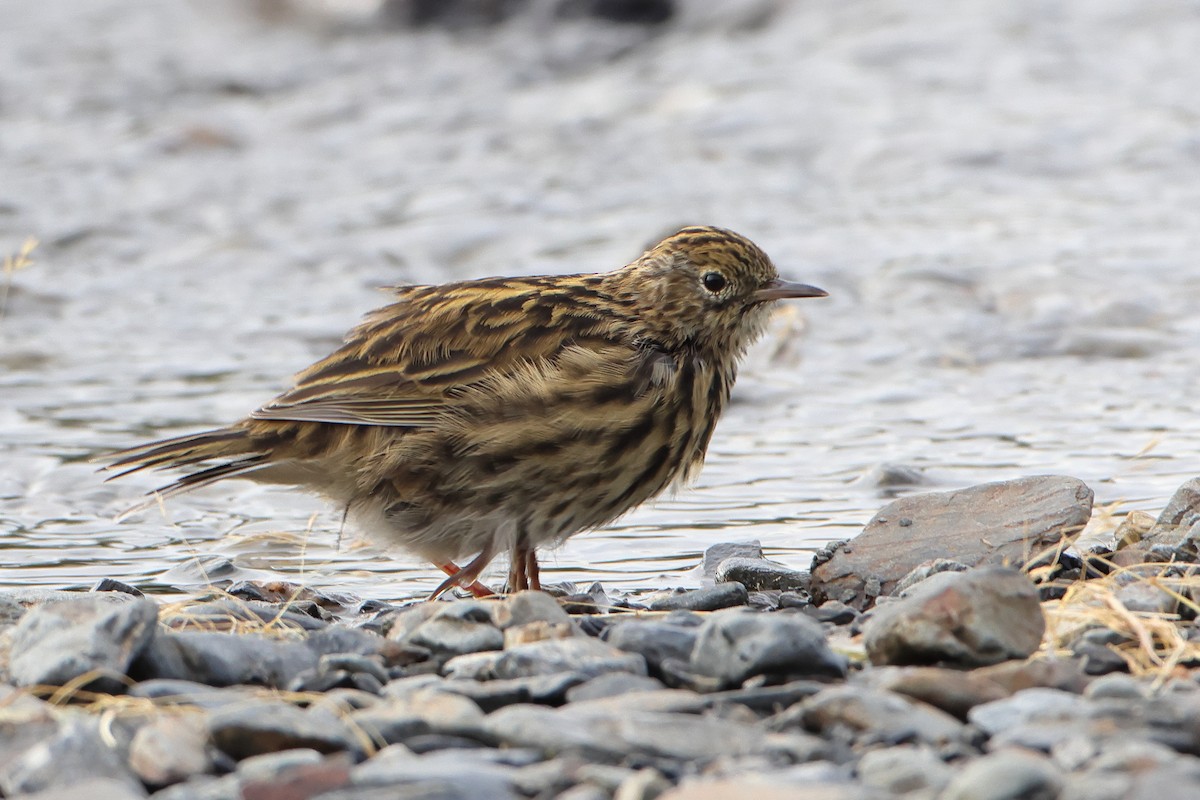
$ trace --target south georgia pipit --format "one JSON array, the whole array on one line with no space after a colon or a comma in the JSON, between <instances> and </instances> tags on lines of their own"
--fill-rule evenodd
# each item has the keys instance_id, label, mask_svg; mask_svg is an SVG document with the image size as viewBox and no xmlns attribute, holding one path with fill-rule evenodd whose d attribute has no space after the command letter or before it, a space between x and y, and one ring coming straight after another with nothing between
<instances>
[{"instance_id":1,"label":"south georgia pipit","mask_svg":"<svg viewBox=\"0 0 1200 800\"><path fill-rule=\"evenodd\" d=\"M717 227L687 227L666 238L624 267L604 273L471 280L440 285L397 287L391 303L367 315L335 352L296 375L294 387L230 426L139 445L110 455L110 479L145 469L189 469L137 508L228 478L299 486L333 502L370 534L430 561L448 575L429 599L457 586L483 597L493 592L477 581L494 556L510 554L509 591L540 587L537 549L605 524L697 473L733 385L739 360L761 333L778 300L827 296L820 288L781 280L769 257L745 236Z\"/></svg>"}]
</instances>

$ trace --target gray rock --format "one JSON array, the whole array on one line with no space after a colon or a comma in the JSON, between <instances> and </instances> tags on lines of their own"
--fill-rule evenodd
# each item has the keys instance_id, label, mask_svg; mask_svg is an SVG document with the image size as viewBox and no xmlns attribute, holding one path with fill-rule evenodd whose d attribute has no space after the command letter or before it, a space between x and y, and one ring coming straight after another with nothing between
<instances>
[{"instance_id":1,"label":"gray rock","mask_svg":"<svg viewBox=\"0 0 1200 800\"><path fill-rule=\"evenodd\" d=\"M145 791L140 788L131 787L128 783L110 778L89 778L67 786L49 789L30 794L21 794L21 800L79 800L83 798L90 800L139 800L146 797Z\"/></svg>"},{"instance_id":2,"label":"gray rock","mask_svg":"<svg viewBox=\"0 0 1200 800\"><path fill-rule=\"evenodd\" d=\"M968 666L990 665L1008 659L1027 657L1039 648L1045 625L1037 590L1023 574L1004 567L986 567L963 573L952 572L940 573L920 583L900 600L880 606L863 626L865 647L873 664L927 664L940 662Z\"/></svg>"},{"instance_id":3,"label":"gray rock","mask_svg":"<svg viewBox=\"0 0 1200 800\"><path fill-rule=\"evenodd\" d=\"M1120 632L1106 627L1094 627L1080 632L1070 643L1070 648L1073 655L1082 662L1084 671L1090 675L1102 675L1115 672L1123 672L1128 670L1128 663L1114 647L1128 642L1129 638Z\"/></svg>"},{"instance_id":4,"label":"gray rock","mask_svg":"<svg viewBox=\"0 0 1200 800\"><path fill-rule=\"evenodd\" d=\"M761 544L757 539L745 542L720 543L712 545L705 550L702 565L702 570L705 577L715 581L718 567L724 561L733 557L738 557L754 559L762 559L764 555Z\"/></svg>"},{"instance_id":5,"label":"gray rock","mask_svg":"<svg viewBox=\"0 0 1200 800\"><path fill-rule=\"evenodd\" d=\"M263 782L274 781L287 772L297 766L309 766L321 763L324 756L322 752L307 747L268 752L257 755L248 756L237 765L237 772L239 779L245 782Z\"/></svg>"},{"instance_id":6,"label":"gray rock","mask_svg":"<svg viewBox=\"0 0 1200 800\"><path fill-rule=\"evenodd\" d=\"M510 595L500 602L489 604L493 624L501 630L534 622L543 622L553 624L565 624L570 622L570 617L556 599L547 593L539 591L523 591Z\"/></svg>"},{"instance_id":7,"label":"gray rock","mask_svg":"<svg viewBox=\"0 0 1200 800\"><path fill-rule=\"evenodd\" d=\"M666 791L671 788L671 784L658 770L651 768L643 768L626 777L616 788L613 795L613 800L654 800Z\"/></svg>"},{"instance_id":8,"label":"gray rock","mask_svg":"<svg viewBox=\"0 0 1200 800\"><path fill-rule=\"evenodd\" d=\"M900 580L920 564L937 558L950 558L974 566L986 564L1024 565L1027 561L1056 551L1064 537L1083 529L1090 517L1093 495L1086 485L1071 477L1043 476L977 486L954 492L921 494L896 500L877 513L858 537L835 549L827 561L813 568L812 592L816 600L836 599L861 609L870 604L878 594L890 594Z\"/></svg>"},{"instance_id":9,"label":"gray rock","mask_svg":"<svg viewBox=\"0 0 1200 800\"><path fill-rule=\"evenodd\" d=\"M123 785L137 796L146 796L142 784L127 767L120 753L106 742L100 731L98 719L74 717L65 721L54 735L35 744L0 766L0 787L5 797L49 790L64 790L86 781L103 779Z\"/></svg>"},{"instance_id":10,"label":"gray rock","mask_svg":"<svg viewBox=\"0 0 1200 800\"><path fill-rule=\"evenodd\" d=\"M1016 726L1035 721L1072 719L1079 719L1085 715L1091 703L1078 695L1055 689L1038 687L1017 692L1010 697L976 706L968 714L968 721L992 737Z\"/></svg>"},{"instance_id":11,"label":"gray rock","mask_svg":"<svg viewBox=\"0 0 1200 800\"><path fill-rule=\"evenodd\" d=\"M1106 743L1092 756L1089 766L1093 769L1108 772L1132 772L1143 771L1151 765L1164 766L1183 761L1184 757L1172 748L1152 741L1124 739L1117 737ZM1188 763L1200 771L1200 761L1193 759L1187 759Z\"/></svg>"},{"instance_id":12,"label":"gray rock","mask_svg":"<svg viewBox=\"0 0 1200 800\"><path fill-rule=\"evenodd\" d=\"M658 691L665 688L663 684L654 678L626 673L610 672L591 679L568 690L566 696L567 702L577 702L617 696L632 692Z\"/></svg>"},{"instance_id":13,"label":"gray rock","mask_svg":"<svg viewBox=\"0 0 1200 800\"><path fill-rule=\"evenodd\" d=\"M778 685L751 686L701 695L711 707L718 708L735 704L743 706L760 713L771 713L794 705L828 688L828 684L814 680L797 680Z\"/></svg>"},{"instance_id":14,"label":"gray rock","mask_svg":"<svg viewBox=\"0 0 1200 800\"><path fill-rule=\"evenodd\" d=\"M351 775L354 791L346 794L346 798L358 798L366 790L384 788L398 793L389 796L415 799L424 797L469 800L488 798L503 800L517 797L513 787L516 770L486 757L480 758L467 751L446 751L417 756L402 748L393 746L380 751L377 755L354 768Z\"/></svg>"},{"instance_id":15,"label":"gray rock","mask_svg":"<svg viewBox=\"0 0 1200 800\"><path fill-rule=\"evenodd\" d=\"M415 692L400 698L389 698L348 715L351 728L364 732L373 742L387 744L402 743L414 737L433 734L459 736L479 741L485 714L476 703L466 697L432 688Z\"/></svg>"},{"instance_id":16,"label":"gray rock","mask_svg":"<svg viewBox=\"0 0 1200 800\"><path fill-rule=\"evenodd\" d=\"M164 624L171 625L184 624L202 628L226 629L240 624L252 626L267 625L279 631L315 631L327 627L328 622L304 613L293 610L287 604L274 604L251 600L222 599L217 601L192 604L175 610L169 607L164 613Z\"/></svg>"},{"instance_id":17,"label":"gray rock","mask_svg":"<svg viewBox=\"0 0 1200 800\"><path fill-rule=\"evenodd\" d=\"M567 695L572 688L587 681L590 676L571 671L520 678L479 681L473 680L450 680L445 682L441 690L468 698L478 705L486 714L504 706L520 703L531 703L557 706L567 701ZM637 677L624 672L606 674L618 675L625 680L631 680Z\"/></svg>"},{"instance_id":18,"label":"gray rock","mask_svg":"<svg viewBox=\"0 0 1200 800\"><path fill-rule=\"evenodd\" d=\"M1095 769L1082 773L1067 776L1058 800L1170 800L1200 797L1200 766L1194 763L1183 764L1177 761L1169 764L1159 765L1144 763L1128 771L1112 771L1104 769Z\"/></svg>"},{"instance_id":19,"label":"gray rock","mask_svg":"<svg viewBox=\"0 0 1200 800\"><path fill-rule=\"evenodd\" d=\"M970 709L981 704L1008 697L1011 690L977 670L967 671L935 667L880 667L862 672L861 678L867 685L906 696L940 709L961 720L965 720Z\"/></svg>"},{"instance_id":20,"label":"gray rock","mask_svg":"<svg viewBox=\"0 0 1200 800\"><path fill-rule=\"evenodd\" d=\"M529 643L510 648L501 655L491 668L492 677L503 679L547 675L563 672L574 672L589 678L608 672L624 672L642 675L647 674L646 660L639 654L625 652L604 642L586 637L577 637L566 639L553 639Z\"/></svg>"},{"instance_id":21,"label":"gray rock","mask_svg":"<svg viewBox=\"0 0 1200 800\"><path fill-rule=\"evenodd\" d=\"M384 697L395 698L404 698L418 692L430 689L440 689L452 683L446 678L435 674L421 673L394 679L385 685L381 693Z\"/></svg>"},{"instance_id":22,"label":"gray rock","mask_svg":"<svg viewBox=\"0 0 1200 800\"><path fill-rule=\"evenodd\" d=\"M611 794L600 787L589 783L580 783L556 795L555 800L611 800Z\"/></svg>"},{"instance_id":23,"label":"gray rock","mask_svg":"<svg viewBox=\"0 0 1200 800\"><path fill-rule=\"evenodd\" d=\"M924 790L928 792L939 792L950 780L954 771L929 747L904 745L865 752L856 767L857 776L866 786L886 791L898 795Z\"/></svg>"},{"instance_id":24,"label":"gray rock","mask_svg":"<svg viewBox=\"0 0 1200 800\"><path fill-rule=\"evenodd\" d=\"M96 602L110 603L119 605L136 600L134 596L113 592L101 592L95 593L49 589L39 587L7 588L0 595L5 600L4 606L11 609L13 603L27 610L63 602L82 602L86 604L92 604Z\"/></svg>"},{"instance_id":25,"label":"gray rock","mask_svg":"<svg viewBox=\"0 0 1200 800\"><path fill-rule=\"evenodd\" d=\"M1148 681L1142 680L1126 674L1112 673L1093 680L1083 692L1084 696L1090 699L1116 699L1139 700L1147 698L1151 695L1152 691Z\"/></svg>"},{"instance_id":26,"label":"gray rock","mask_svg":"<svg viewBox=\"0 0 1200 800\"><path fill-rule=\"evenodd\" d=\"M404 645L373 632L359 628L350 628L343 625L331 625L310 633L305 637L304 644L318 656L355 654L380 659L385 667L404 666L425 660L429 653L422 648Z\"/></svg>"},{"instance_id":27,"label":"gray rock","mask_svg":"<svg viewBox=\"0 0 1200 800\"><path fill-rule=\"evenodd\" d=\"M163 679L190 681L211 686L228 686L248 684L285 688L302 672L316 669L319 656L302 642L283 640L256 634L184 631L158 634L130 670L140 680Z\"/></svg>"},{"instance_id":28,"label":"gray rock","mask_svg":"<svg viewBox=\"0 0 1200 800\"><path fill-rule=\"evenodd\" d=\"M650 711L654 712L695 714L714 708L713 695L703 695L690 690L680 689L661 689L657 690L632 692L606 697L574 701L570 707L574 710L581 713L588 710L597 710L603 713L614 713L618 711Z\"/></svg>"},{"instance_id":29,"label":"gray rock","mask_svg":"<svg viewBox=\"0 0 1200 800\"><path fill-rule=\"evenodd\" d=\"M1200 521L1200 476L1186 482L1177 489L1157 519L1152 529L1145 536L1149 539L1157 539L1177 531L1187 530Z\"/></svg>"},{"instance_id":30,"label":"gray rock","mask_svg":"<svg viewBox=\"0 0 1200 800\"><path fill-rule=\"evenodd\" d=\"M16 600L4 593L0 593L0 632L16 624L27 613L27 608Z\"/></svg>"},{"instance_id":31,"label":"gray rock","mask_svg":"<svg viewBox=\"0 0 1200 800\"><path fill-rule=\"evenodd\" d=\"M315 709L306 711L287 703L275 701L260 701L227 707L213 712L208 721L209 734L214 745L235 760L289 749L310 749L325 753L354 749L357 741L344 722L332 714Z\"/></svg>"},{"instance_id":32,"label":"gray rock","mask_svg":"<svg viewBox=\"0 0 1200 800\"><path fill-rule=\"evenodd\" d=\"M738 609L732 609L711 615L700 628L689 662L690 669L697 674L713 678L723 687L736 686L754 675L785 676L843 676L847 668L846 660L829 649L822 626L800 613L786 612L767 614Z\"/></svg>"},{"instance_id":33,"label":"gray rock","mask_svg":"<svg viewBox=\"0 0 1200 800\"><path fill-rule=\"evenodd\" d=\"M370 656L344 652L332 654L320 655L318 662L318 671L344 671L359 674L369 675L377 680L381 686L389 681L389 676L378 656Z\"/></svg>"},{"instance_id":34,"label":"gray rock","mask_svg":"<svg viewBox=\"0 0 1200 800\"><path fill-rule=\"evenodd\" d=\"M756 800L884 800L891 800L892 796L850 781L838 768L825 761L766 772L757 769L751 774L714 778L687 778L676 787L660 796L660 800L726 800L730 798L752 798Z\"/></svg>"},{"instance_id":35,"label":"gray rock","mask_svg":"<svg viewBox=\"0 0 1200 800\"><path fill-rule=\"evenodd\" d=\"M1128 610L1135 613L1160 614L1174 614L1179 607L1178 592L1168 591L1166 587L1159 586L1147 581L1138 581L1123 586L1116 591L1116 599Z\"/></svg>"},{"instance_id":36,"label":"gray rock","mask_svg":"<svg viewBox=\"0 0 1200 800\"><path fill-rule=\"evenodd\" d=\"M570 756L562 758L543 758L529 765L517 769L514 774L514 787L521 794L528 797L559 797L560 793L572 786L574 782L572 775L579 762Z\"/></svg>"},{"instance_id":37,"label":"gray rock","mask_svg":"<svg viewBox=\"0 0 1200 800\"><path fill-rule=\"evenodd\" d=\"M1056 800L1063 785L1061 773L1049 759L1026 751L1008 750L987 755L970 762L950 781L938 800Z\"/></svg>"},{"instance_id":38,"label":"gray rock","mask_svg":"<svg viewBox=\"0 0 1200 800\"><path fill-rule=\"evenodd\" d=\"M218 777L202 776L171 786L154 793L153 800L244 800L239 779L235 774Z\"/></svg>"},{"instance_id":39,"label":"gray rock","mask_svg":"<svg viewBox=\"0 0 1200 800\"><path fill-rule=\"evenodd\" d=\"M937 746L964 741L969 738L969 731L961 722L942 711L894 693L850 685L842 685L829 688L773 717L768 724L772 730L789 730L799 727L820 733L824 738L849 737L859 745L917 743Z\"/></svg>"},{"instance_id":40,"label":"gray rock","mask_svg":"<svg viewBox=\"0 0 1200 800\"><path fill-rule=\"evenodd\" d=\"M808 616L820 623L827 623L837 626L850 624L861 615L857 610L839 601L829 600L816 607L810 604L802 606L802 611Z\"/></svg>"},{"instance_id":41,"label":"gray rock","mask_svg":"<svg viewBox=\"0 0 1200 800\"><path fill-rule=\"evenodd\" d=\"M96 671L113 676L123 676L132 662L153 638L158 606L152 601L141 598L114 604L93 595L85 599L40 606L26 613L12 631L9 676L19 686L44 685L62 685L88 672ZM109 678L99 688L113 690L121 684Z\"/></svg>"},{"instance_id":42,"label":"gray rock","mask_svg":"<svg viewBox=\"0 0 1200 800\"><path fill-rule=\"evenodd\" d=\"M654 596L648 603L650 609L656 611L686 610L691 611L712 611L737 606L745 606L748 602L748 594L746 589L741 583L720 583L710 587L676 593L665 593Z\"/></svg>"},{"instance_id":43,"label":"gray rock","mask_svg":"<svg viewBox=\"0 0 1200 800\"><path fill-rule=\"evenodd\" d=\"M808 591L810 579L809 573L792 569L782 564L763 558L749 558L742 556L734 556L725 559L718 565L715 575L717 583L731 582L740 583L749 591L777 590L782 591Z\"/></svg>"},{"instance_id":44,"label":"gray rock","mask_svg":"<svg viewBox=\"0 0 1200 800\"><path fill-rule=\"evenodd\" d=\"M193 706L209 710L243 702L255 696L252 689L241 690L215 687L192 681L169 679L155 679L140 682L131 687L128 692L128 696L154 699L158 705L168 706L172 705Z\"/></svg>"},{"instance_id":45,"label":"gray rock","mask_svg":"<svg viewBox=\"0 0 1200 800\"><path fill-rule=\"evenodd\" d=\"M306 798L316 796L324 797L350 786L352 759L345 753L327 756L310 749L294 749L248 757L239 764L235 774L238 782L240 800L255 798Z\"/></svg>"},{"instance_id":46,"label":"gray rock","mask_svg":"<svg viewBox=\"0 0 1200 800\"><path fill-rule=\"evenodd\" d=\"M720 757L760 752L766 746L767 736L762 727L709 716L573 706L551 709L537 706L517 705L502 709L488 716L484 727L504 745L535 748L547 755L577 754L585 758L616 763L634 754L645 757L687 761L698 767Z\"/></svg>"},{"instance_id":47,"label":"gray rock","mask_svg":"<svg viewBox=\"0 0 1200 800\"><path fill-rule=\"evenodd\" d=\"M20 689L0 683L0 774L4 773L6 766L34 746L51 740L59 731L59 721L61 714L59 708L35 697Z\"/></svg>"},{"instance_id":48,"label":"gray rock","mask_svg":"<svg viewBox=\"0 0 1200 800\"><path fill-rule=\"evenodd\" d=\"M390 640L401 642L406 640L411 633L421 624L439 613L448 606L455 603L461 602L469 606L478 606L477 601L459 601L430 603L421 602L402 608L388 612L384 618L383 626L386 630L386 637Z\"/></svg>"},{"instance_id":49,"label":"gray rock","mask_svg":"<svg viewBox=\"0 0 1200 800\"><path fill-rule=\"evenodd\" d=\"M935 574L943 572L965 572L971 567L958 561L945 558L936 558L918 565L897 582L891 593L893 596L902 594L915 585Z\"/></svg>"},{"instance_id":50,"label":"gray rock","mask_svg":"<svg viewBox=\"0 0 1200 800\"><path fill-rule=\"evenodd\" d=\"M467 601L441 603L437 611L429 618L419 624L404 638L404 642L426 648L439 656L452 656L478 652L499 650L504 647L504 633L493 624L489 604Z\"/></svg>"},{"instance_id":51,"label":"gray rock","mask_svg":"<svg viewBox=\"0 0 1200 800\"><path fill-rule=\"evenodd\" d=\"M138 728L130 744L128 757L129 765L136 775L148 786L160 787L181 782L193 776L213 772L214 764L208 749L208 727L198 715L163 715Z\"/></svg>"},{"instance_id":52,"label":"gray rock","mask_svg":"<svg viewBox=\"0 0 1200 800\"><path fill-rule=\"evenodd\" d=\"M673 614L662 620L632 618L626 621L620 621L606 628L602 635L603 640L621 650L642 655L652 671L659 671L664 660L671 659L685 661L689 659L699 633L699 625L702 621L698 615L694 615L684 624L678 624L680 618Z\"/></svg>"},{"instance_id":53,"label":"gray rock","mask_svg":"<svg viewBox=\"0 0 1200 800\"><path fill-rule=\"evenodd\" d=\"M441 672L445 677L458 680L472 680L485 681L494 678L494 668L504 654L502 651L485 651L476 653L470 653L450 658L442 667Z\"/></svg>"}]
</instances>

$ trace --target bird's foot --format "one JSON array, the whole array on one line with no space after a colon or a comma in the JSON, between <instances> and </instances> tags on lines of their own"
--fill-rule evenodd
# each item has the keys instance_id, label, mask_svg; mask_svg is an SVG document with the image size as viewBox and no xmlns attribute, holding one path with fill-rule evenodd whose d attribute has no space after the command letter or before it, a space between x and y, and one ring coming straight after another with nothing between
<instances>
[{"instance_id":1,"label":"bird's foot","mask_svg":"<svg viewBox=\"0 0 1200 800\"><path fill-rule=\"evenodd\" d=\"M456 586L464 589L477 598L493 597L497 593L477 580L473 580L469 583L465 583L466 578L463 574L464 569L449 561L444 562L437 562L435 565L449 576L434 592L429 599L435 599L447 590Z\"/></svg>"}]
</instances>

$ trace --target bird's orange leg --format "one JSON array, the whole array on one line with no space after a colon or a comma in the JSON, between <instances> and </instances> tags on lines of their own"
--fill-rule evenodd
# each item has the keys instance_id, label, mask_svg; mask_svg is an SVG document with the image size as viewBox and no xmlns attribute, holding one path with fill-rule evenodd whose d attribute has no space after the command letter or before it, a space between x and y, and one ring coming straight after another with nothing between
<instances>
[{"instance_id":1,"label":"bird's orange leg","mask_svg":"<svg viewBox=\"0 0 1200 800\"><path fill-rule=\"evenodd\" d=\"M509 593L528 589L540 590L540 570L535 549L526 545L518 545L512 550L508 589Z\"/></svg>"},{"instance_id":2,"label":"bird's orange leg","mask_svg":"<svg viewBox=\"0 0 1200 800\"><path fill-rule=\"evenodd\" d=\"M510 557L510 567L507 590L511 594L529 588L526 570L525 547L518 545L513 548Z\"/></svg>"},{"instance_id":3,"label":"bird's orange leg","mask_svg":"<svg viewBox=\"0 0 1200 800\"><path fill-rule=\"evenodd\" d=\"M460 582L447 581L435 591L429 599L434 599L451 586L458 585L465 589L477 598L491 597L496 594L492 589L474 579L469 585L464 585ZM453 579L461 581L460 576L463 570L451 561L435 562L435 565Z\"/></svg>"},{"instance_id":4,"label":"bird's orange leg","mask_svg":"<svg viewBox=\"0 0 1200 800\"><path fill-rule=\"evenodd\" d=\"M540 576L540 566L538 562L535 548L530 547L525 550L526 572L528 579L528 587L532 590L537 591L541 591Z\"/></svg>"}]
</instances>

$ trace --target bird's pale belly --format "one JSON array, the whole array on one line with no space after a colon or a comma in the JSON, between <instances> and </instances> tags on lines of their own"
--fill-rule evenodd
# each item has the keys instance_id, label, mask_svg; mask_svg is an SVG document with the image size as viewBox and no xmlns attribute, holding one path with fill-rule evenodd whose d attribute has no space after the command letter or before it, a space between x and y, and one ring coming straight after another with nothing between
<instances>
[{"instance_id":1,"label":"bird's pale belly","mask_svg":"<svg viewBox=\"0 0 1200 800\"><path fill-rule=\"evenodd\" d=\"M658 494L699 467L721 404L710 406L710 400L724 398L705 381L694 383L682 397L693 402L680 402L678 392L648 393L589 416L564 407L527 422L510 420L493 428L473 424L469 438L451 431L404 442L405 456L387 480L354 500L350 510L367 530L434 561L460 559L491 544L503 552L519 544L535 547L556 543L578 532L602 526Z\"/></svg>"}]
</instances>

